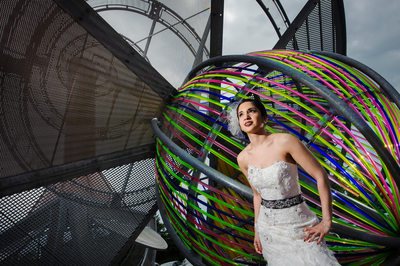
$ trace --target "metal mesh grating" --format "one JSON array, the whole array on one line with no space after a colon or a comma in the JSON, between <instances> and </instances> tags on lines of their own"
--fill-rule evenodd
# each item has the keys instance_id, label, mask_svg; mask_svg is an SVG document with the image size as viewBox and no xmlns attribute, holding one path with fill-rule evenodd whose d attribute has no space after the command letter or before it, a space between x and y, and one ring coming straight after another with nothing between
<instances>
[{"instance_id":1,"label":"metal mesh grating","mask_svg":"<svg viewBox=\"0 0 400 266\"><path fill-rule=\"evenodd\" d=\"M206 0L189 1L183 0L168 1L144 0L139 1L131 0L87 0L87 3L102 16L112 26L124 36L130 39L132 46L145 58L175 87L180 86L186 75L191 69L193 64L197 64L201 61L195 62L197 56L204 60L210 57L210 42L208 37L203 46L202 44L204 33L206 37L209 33L206 25L211 13L210 5L212 1ZM127 23L129 27L125 26Z\"/></svg>"},{"instance_id":2,"label":"metal mesh grating","mask_svg":"<svg viewBox=\"0 0 400 266\"><path fill-rule=\"evenodd\" d=\"M6 1L0 10L1 31L0 46L0 135L0 179L28 172L47 168L135 147L154 143L150 123L151 118L158 115L163 103L159 95L155 92L58 6L50 0L38 1Z\"/></svg>"},{"instance_id":3,"label":"metal mesh grating","mask_svg":"<svg viewBox=\"0 0 400 266\"><path fill-rule=\"evenodd\" d=\"M344 19L343 2L339 0L309 0L302 11L294 21L284 35L275 46L275 48L279 48L301 50L313 50L334 52L344 54L346 54L346 41Z\"/></svg>"},{"instance_id":4,"label":"metal mesh grating","mask_svg":"<svg viewBox=\"0 0 400 266\"><path fill-rule=\"evenodd\" d=\"M155 200L154 181L154 168L153 151L154 140L150 124L151 117L158 116L164 101L150 84L163 85L157 73L137 59L135 66L141 71L133 72L133 65L120 55L130 55L129 59L137 55L121 43L110 37L107 45L96 30L93 36L57 4L50 0L15 0L1 3L0 15L0 196L0 265L106 265L121 257L151 218L157 208ZM114 32L104 21L92 16L88 24L92 23L111 36ZM90 16L90 7L81 5L83 1L64 1L65 5L76 5L75 11ZM143 72L152 76L154 80L142 78Z\"/></svg>"},{"instance_id":5,"label":"metal mesh grating","mask_svg":"<svg viewBox=\"0 0 400 266\"><path fill-rule=\"evenodd\" d=\"M84 176L67 181L1 198L0 203L0 265L17 265L33 263L43 265L105 265L109 264L128 239L152 217L156 209L155 194L155 184L154 159L148 159Z\"/></svg>"}]
</instances>

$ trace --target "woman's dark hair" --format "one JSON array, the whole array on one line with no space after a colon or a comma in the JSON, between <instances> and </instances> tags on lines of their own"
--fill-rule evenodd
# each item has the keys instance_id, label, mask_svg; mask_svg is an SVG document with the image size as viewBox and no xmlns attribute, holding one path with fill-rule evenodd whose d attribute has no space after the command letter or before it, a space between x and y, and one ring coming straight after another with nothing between
<instances>
[{"instance_id":1,"label":"woman's dark hair","mask_svg":"<svg viewBox=\"0 0 400 266\"><path fill-rule=\"evenodd\" d=\"M261 113L262 117L267 117L266 109L265 108L261 101L260 97L258 95L254 94L253 93L253 98L242 99L239 103L237 107L237 112L236 114L238 118L238 113L239 107L242 103L247 102L252 102L255 106Z\"/></svg>"},{"instance_id":2,"label":"woman's dark hair","mask_svg":"<svg viewBox=\"0 0 400 266\"><path fill-rule=\"evenodd\" d=\"M267 113L265 108L261 101L260 97L258 95L254 94L253 93L253 98L242 99L239 103L237 107L236 112L237 118L239 118L238 114L239 108L242 103L248 102L252 102L255 106L260 112L262 116L262 117L266 118L267 117ZM242 131L241 131L247 140L248 138L248 134Z\"/></svg>"}]
</instances>

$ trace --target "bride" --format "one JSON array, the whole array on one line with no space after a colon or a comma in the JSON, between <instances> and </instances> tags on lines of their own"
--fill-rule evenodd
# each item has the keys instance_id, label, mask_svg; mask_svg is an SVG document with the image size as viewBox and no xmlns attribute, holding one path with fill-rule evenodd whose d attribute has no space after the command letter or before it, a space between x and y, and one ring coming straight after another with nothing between
<instances>
[{"instance_id":1,"label":"bride","mask_svg":"<svg viewBox=\"0 0 400 266\"><path fill-rule=\"evenodd\" d=\"M339 265L333 254L325 244L324 237L330 230L332 221L332 201L327 173L308 149L294 136L284 133L267 133L264 128L267 119L267 115L264 106L256 95L255 98L242 100L232 111L229 115L229 129L235 135L243 134L250 140L250 144L238 155L237 159L239 167L248 179L254 194L254 219L255 229L254 246L257 253L262 253L269 265ZM301 195L300 186L298 182L297 163L317 181L322 210L322 221L318 220L317 216L308 208Z\"/></svg>"}]
</instances>

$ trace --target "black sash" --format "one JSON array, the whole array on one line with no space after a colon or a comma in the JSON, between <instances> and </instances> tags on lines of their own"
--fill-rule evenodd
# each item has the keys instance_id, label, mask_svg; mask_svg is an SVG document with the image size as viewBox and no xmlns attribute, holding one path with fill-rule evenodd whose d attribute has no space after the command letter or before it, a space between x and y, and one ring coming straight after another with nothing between
<instances>
[{"instance_id":1,"label":"black sash","mask_svg":"<svg viewBox=\"0 0 400 266\"><path fill-rule=\"evenodd\" d=\"M301 194L296 195L296 196L284 199L278 200L268 200L262 199L262 205L267 208L276 209L281 209L286 208L302 203L304 200Z\"/></svg>"}]
</instances>

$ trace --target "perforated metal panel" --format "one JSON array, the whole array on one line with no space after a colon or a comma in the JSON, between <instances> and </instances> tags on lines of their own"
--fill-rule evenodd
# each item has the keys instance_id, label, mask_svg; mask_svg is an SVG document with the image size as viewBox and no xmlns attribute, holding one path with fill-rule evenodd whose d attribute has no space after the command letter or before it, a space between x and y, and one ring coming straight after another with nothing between
<instances>
[{"instance_id":1,"label":"perforated metal panel","mask_svg":"<svg viewBox=\"0 0 400 266\"><path fill-rule=\"evenodd\" d=\"M274 47L275 49L280 48L300 50L311 50L335 52L346 55L346 33L343 0L309 0L301 11Z\"/></svg>"},{"instance_id":2,"label":"perforated metal panel","mask_svg":"<svg viewBox=\"0 0 400 266\"><path fill-rule=\"evenodd\" d=\"M57 4L50 0L2 1L0 11L0 196L0 265L106 265L111 263L124 248L133 244L135 239L156 211L154 184L154 142L150 121L163 106L163 98L148 84L158 84L154 79L143 80L120 55L110 51L97 37L92 35ZM110 35L109 43L113 43L111 36L113 31L103 20L94 18L96 25ZM113 44L134 58L134 50L126 52L122 43ZM89 16L91 11L88 6L76 11ZM143 73L147 66L139 64L138 73ZM147 75L157 77L158 73L147 71Z\"/></svg>"},{"instance_id":3,"label":"perforated metal panel","mask_svg":"<svg viewBox=\"0 0 400 266\"><path fill-rule=\"evenodd\" d=\"M0 178L11 176L93 157L147 144L153 143L150 122L152 117L157 116L162 104L161 98L137 76L52 1L7 1L1 4L1 23L3 30L0 34L0 82L1 86L0 109L0 129L1 133L0 144L1 153L0 158L1 163Z\"/></svg>"},{"instance_id":4,"label":"perforated metal panel","mask_svg":"<svg viewBox=\"0 0 400 266\"><path fill-rule=\"evenodd\" d=\"M188 1L184 0L142 0L138 1L134 0L87 0L87 3L103 17L118 31L122 34L141 56L145 57L168 81L176 87L181 85L186 75L191 69L196 59L198 63L208 58L210 54L210 43L209 30L206 25L211 13L211 0L205 0Z\"/></svg>"},{"instance_id":5,"label":"perforated metal panel","mask_svg":"<svg viewBox=\"0 0 400 266\"><path fill-rule=\"evenodd\" d=\"M141 161L80 177L66 181L1 198L0 203L0 265L23 265L27 264L44 265L108 265L126 242L131 236L135 237L154 214L156 210L154 181L155 183L154 159L147 159Z\"/></svg>"}]
</instances>

